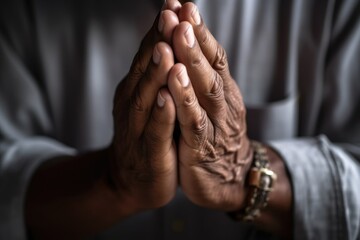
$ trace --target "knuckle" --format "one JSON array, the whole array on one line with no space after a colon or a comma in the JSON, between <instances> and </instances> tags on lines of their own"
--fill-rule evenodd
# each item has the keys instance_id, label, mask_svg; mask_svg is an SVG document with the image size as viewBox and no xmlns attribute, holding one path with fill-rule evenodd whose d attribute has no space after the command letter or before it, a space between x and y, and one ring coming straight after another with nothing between
<instances>
[{"instance_id":1,"label":"knuckle","mask_svg":"<svg viewBox=\"0 0 360 240\"><path fill-rule=\"evenodd\" d=\"M203 46L207 45L210 41L210 36L208 30L207 32L207 28L205 24L201 24L201 26L199 30L200 34L199 44L202 46Z\"/></svg>"},{"instance_id":2,"label":"knuckle","mask_svg":"<svg viewBox=\"0 0 360 240\"><path fill-rule=\"evenodd\" d=\"M228 65L228 61L226 52L223 47L219 44L218 43L216 49L216 54L215 54L212 66L215 70L220 71L224 71L226 70Z\"/></svg>"},{"instance_id":3,"label":"knuckle","mask_svg":"<svg viewBox=\"0 0 360 240\"><path fill-rule=\"evenodd\" d=\"M192 131L197 135L202 135L204 133L207 126L207 116L205 112L206 111L201 111L201 113L199 117L198 118L194 118L192 122L191 127Z\"/></svg>"},{"instance_id":4,"label":"knuckle","mask_svg":"<svg viewBox=\"0 0 360 240\"><path fill-rule=\"evenodd\" d=\"M216 100L218 100L222 99L224 94L223 85L223 81L220 75L216 72L215 71L213 75L213 79L212 83L210 87L210 97L211 97Z\"/></svg>"},{"instance_id":5,"label":"knuckle","mask_svg":"<svg viewBox=\"0 0 360 240\"><path fill-rule=\"evenodd\" d=\"M190 108L195 106L197 102L197 99L194 93L190 93L192 94L187 94L184 98L183 102L183 106L186 108Z\"/></svg>"},{"instance_id":6,"label":"knuckle","mask_svg":"<svg viewBox=\"0 0 360 240\"><path fill-rule=\"evenodd\" d=\"M200 52L198 52L194 54L191 58L191 67L194 68L202 68L202 67L204 61L204 57L202 53Z\"/></svg>"}]
</instances>

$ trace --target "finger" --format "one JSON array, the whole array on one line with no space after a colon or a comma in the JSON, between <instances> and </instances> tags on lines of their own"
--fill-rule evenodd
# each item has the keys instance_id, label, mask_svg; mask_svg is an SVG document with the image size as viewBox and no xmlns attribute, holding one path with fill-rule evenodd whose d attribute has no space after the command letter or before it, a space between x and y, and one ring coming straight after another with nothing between
<instances>
[{"instance_id":1,"label":"finger","mask_svg":"<svg viewBox=\"0 0 360 240\"><path fill-rule=\"evenodd\" d=\"M165 0L164 4L162 8L162 10L163 10L167 9L172 11L177 14L179 11L181 7L181 3L177 0Z\"/></svg>"},{"instance_id":2,"label":"finger","mask_svg":"<svg viewBox=\"0 0 360 240\"><path fill-rule=\"evenodd\" d=\"M188 76L186 68L183 64L178 64L174 65L169 74L168 82L168 86L175 103L176 108L177 118L179 122L181 133L183 139L188 146L193 149L201 149L211 129L211 124L209 124L209 120L205 111L200 105L198 101Z\"/></svg>"},{"instance_id":3,"label":"finger","mask_svg":"<svg viewBox=\"0 0 360 240\"><path fill-rule=\"evenodd\" d=\"M199 11L197 7L194 3L185 3L179 11L179 20L189 22L193 27L194 32L197 40L204 55L209 62L212 67L223 77L224 81L231 79L228 64L226 53L223 48L217 41L206 26L201 17Z\"/></svg>"},{"instance_id":4,"label":"finger","mask_svg":"<svg viewBox=\"0 0 360 240\"><path fill-rule=\"evenodd\" d=\"M140 45L140 47L134 58L129 72L127 76L127 85L128 93L132 93L136 86L139 80L143 77L150 62L155 44L162 40L170 43L172 36L174 28L178 25L179 21L177 15L173 11L169 10L164 10L157 16L151 29L147 33Z\"/></svg>"},{"instance_id":5,"label":"finger","mask_svg":"<svg viewBox=\"0 0 360 240\"><path fill-rule=\"evenodd\" d=\"M218 42L206 26L200 14L198 9L194 3L190 3L188 2L183 5L180 10L178 15L180 21L188 21L193 27L194 33L202 52L209 63L216 72L221 76L225 101L229 104L230 103L242 102L242 98L241 93L239 87L233 79L229 70L228 62L226 52L222 46Z\"/></svg>"},{"instance_id":6,"label":"finger","mask_svg":"<svg viewBox=\"0 0 360 240\"><path fill-rule=\"evenodd\" d=\"M153 179L156 181L156 189L153 190L161 200L163 195L163 189L171 189L175 190L177 186L177 153L173 138L173 133L175 125L176 116L174 103L168 89L161 89L158 94L151 116L143 135L143 140L145 140L145 146L146 166L149 166L148 172L155 175ZM166 181L161 181L161 176L166 176ZM169 200L164 201L168 202Z\"/></svg>"},{"instance_id":7,"label":"finger","mask_svg":"<svg viewBox=\"0 0 360 240\"><path fill-rule=\"evenodd\" d=\"M176 13L170 10L166 9L167 10L163 10L160 14L158 26L158 31L159 31L161 35L163 40L168 43L171 44L173 33L173 32L175 28L179 23L179 21L178 17Z\"/></svg>"},{"instance_id":8,"label":"finger","mask_svg":"<svg viewBox=\"0 0 360 240\"><path fill-rule=\"evenodd\" d=\"M153 51L152 60L149 64L148 68L142 79L139 82L131 97L130 114L130 127L133 132L136 136L140 136L149 117L159 89L165 85L167 81L168 72L174 64L174 58L173 53L171 48L166 42L160 42L156 44Z\"/></svg>"},{"instance_id":9,"label":"finger","mask_svg":"<svg viewBox=\"0 0 360 240\"><path fill-rule=\"evenodd\" d=\"M173 42L174 53L179 62L183 63L186 67L197 97L198 97L200 104L212 119L217 119L220 114L223 114L225 103L223 89L223 82L221 77L212 67L204 55L196 39L191 25L187 22L182 22L175 28Z\"/></svg>"},{"instance_id":10,"label":"finger","mask_svg":"<svg viewBox=\"0 0 360 240\"><path fill-rule=\"evenodd\" d=\"M171 151L173 143L173 133L175 125L176 116L175 107L172 97L167 89L164 88L158 91L156 102L154 105L153 111L144 131L143 137L144 137L149 148L149 156L152 161L159 161L160 166L168 163L162 163L163 159L169 154L173 154L169 151Z\"/></svg>"}]
</instances>

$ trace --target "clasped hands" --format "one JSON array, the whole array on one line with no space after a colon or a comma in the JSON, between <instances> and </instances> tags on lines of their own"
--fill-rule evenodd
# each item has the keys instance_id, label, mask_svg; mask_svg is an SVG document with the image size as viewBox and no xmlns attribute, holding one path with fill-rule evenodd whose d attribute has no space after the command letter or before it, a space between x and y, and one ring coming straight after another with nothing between
<instances>
[{"instance_id":1,"label":"clasped hands","mask_svg":"<svg viewBox=\"0 0 360 240\"><path fill-rule=\"evenodd\" d=\"M200 206L227 211L240 209L244 204L246 194L244 180L251 163L252 151L246 132L245 109L240 91L230 74L225 51L208 30L202 19L196 6L192 3L187 3L182 6L176 1L167 1L152 27L143 40L139 50L134 59L130 71L118 87L115 94L113 111L115 130L111 151L108 172L111 183L124 201L134 207L135 211L160 207L168 203L173 197L179 184L189 200ZM181 133L177 142L174 138L174 130L177 123Z\"/></svg>"}]
</instances>

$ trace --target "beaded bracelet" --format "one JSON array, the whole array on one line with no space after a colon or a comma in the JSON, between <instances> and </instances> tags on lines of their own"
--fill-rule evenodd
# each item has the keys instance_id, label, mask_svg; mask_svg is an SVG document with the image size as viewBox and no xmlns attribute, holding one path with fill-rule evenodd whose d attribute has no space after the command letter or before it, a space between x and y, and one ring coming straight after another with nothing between
<instances>
[{"instance_id":1,"label":"beaded bracelet","mask_svg":"<svg viewBox=\"0 0 360 240\"><path fill-rule=\"evenodd\" d=\"M240 221L250 222L260 216L261 210L267 206L269 198L269 193L273 188L276 181L277 175L273 171L269 169L269 161L266 148L260 143L252 140L252 145L254 150L253 163L251 168L248 174L247 183L249 184L250 188L248 195L246 206L245 208L238 211L230 212L229 215L234 219Z\"/></svg>"}]
</instances>

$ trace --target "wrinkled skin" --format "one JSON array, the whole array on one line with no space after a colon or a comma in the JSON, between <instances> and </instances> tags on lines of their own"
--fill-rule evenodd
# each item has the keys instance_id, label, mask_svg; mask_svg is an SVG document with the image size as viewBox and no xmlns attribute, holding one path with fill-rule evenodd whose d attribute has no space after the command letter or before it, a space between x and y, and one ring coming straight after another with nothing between
<instances>
[{"instance_id":1,"label":"wrinkled skin","mask_svg":"<svg viewBox=\"0 0 360 240\"><path fill-rule=\"evenodd\" d=\"M246 134L245 109L240 92L229 72L225 51L212 36L200 18L194 4L188 2L182 6L175 0L168 0L161 13L144 39L127 76L117 87L114 102L113 114L115 128L113 141L110 147L96 151L70 156L61 156L50 159L36 171L28 187L25 205L25 215L28 232L36 239L82 239L101 231L116 223L144 210L157 208L165 205L172 199L179 185L192 202L201 206L226 211L237 210L244 207L244 200L247 193L244 182L252 157L252 151ZM280 156L268 146L266 147L272 167L278 176L276 187L270 194L268 207L254 223L261 228L290 239L292 235L292 190L285 166Z\"/></svg>"},{"instance_id":2,"label":"wrinkled skin","mask_svg":"<svg viewBox=\"0 0 360 240\"><path fill-rule=\"evenodd\" d=\"M244 179L252 159L251 148L246 133L245 110L241 94L229 71L225 52L208 30L202 21L194 4L187 3L180 7L177 1L168 1L158 19L143 41L129 73L123 82L117 88L114 105L115 134L111 153L110 176L115 188L120 188L122 196L141 209L156 208L164 205L172 199L179 183L189 199L200 206L228 211L238 209L243 206L246 193L244 186ZM177 147L173 135L177 120L181 133ZM160 63L156 64L156 51L161 53Z\"/></svg>"},{"instance_id":3,"label":"wrinkled skin","mask_svg":"<svg viewBox=\"0 0 360 240\"><path fill-rule=\"evenodd\" d=\"M110 174L110 182L127 202L139 209L147 209L156 208L164 205L170 201L174 195L178 184L176 147L173 140L173 134L175 123L175 107L169 92L165 87L169 70L174 66L174 57L171 47L166 42L170 42L173 29L178 23L178 18L174 11L165 10L161 15L163 26L160 32L158 18L144 39L128 74L117 88L114 100L114 107L113 111L115 130L114 140L111 147Z\"/></svg>"},{"instance_id":4,"label":"wrinkled skin","mask_svg":"<svg viewBox=\"0 0 360 240\"><path fill-rule=\"evenodd\" d=\"M170 73L168 83L170 91L175 101L177 112L177 118L180 124L181 134L178 148L180 165L180 181L184 192L193 202L201 206L225 210L240 209L245 199L244 180L252 158L251 149L246 133L245 109L240 92L229 71L228 64L225 51L211 34L202 21L194 4L186 3L179 12L179 19L181 23L174 29L173 46L175 55L179 62L172 69ZM184 88L177 80L179 73L190 79L190 84ZM195 40L193 45L186 42L187 37L190 41L195 33Z\"/></svg>"}]
</instances>

